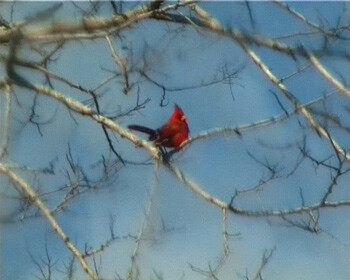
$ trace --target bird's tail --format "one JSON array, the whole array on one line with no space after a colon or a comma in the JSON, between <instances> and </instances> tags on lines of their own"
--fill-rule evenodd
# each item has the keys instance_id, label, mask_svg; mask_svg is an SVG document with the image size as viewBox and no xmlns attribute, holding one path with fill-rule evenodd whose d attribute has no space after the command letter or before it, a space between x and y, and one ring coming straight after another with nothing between
<instances>
[{"instance_id":1,"label":"bird's tail","mask_svg":"<svg viewBox=\"0 0 350 280\"><path fill-rule=\"evenodd\" d=\"M154 140L156 136L156 131L150 128L142 126L136 125L129 125L128 128L133 130L141 132L149 135L149 139L152 140Z\"/></svg>"}]
</instances>

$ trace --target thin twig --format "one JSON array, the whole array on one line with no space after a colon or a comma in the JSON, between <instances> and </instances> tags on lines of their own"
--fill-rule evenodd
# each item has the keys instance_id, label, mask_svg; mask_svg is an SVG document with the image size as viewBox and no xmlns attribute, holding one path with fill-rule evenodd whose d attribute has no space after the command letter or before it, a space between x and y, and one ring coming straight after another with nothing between
<instances>
[{"instance_id":1,"label":"thin twig","mask_svg":"<svg viewBox=\"0 0 350 280\"><path fill-rule=\"evenodd\" d=\"M312 22L303 16L303 15L292 8L285 3L278 0L273 0L272 2L287 10L289 13L298 19L302 22L307 25L313 29L318 31L327 36L339 38L341 38L340 36L333 31L331 30L325 30L315 23Z\"/></svg>"},{"instance_id":2,"label":"thin twig","mask_svg":"<svg viewBox=\"0 0 350 280\"><path fill-rule=\"evenodd\" d=\"M300 102L287 88L271 71L262 61L259 56L255 53L245 41L241 41L240 44L243 49L270 80L270 81L276 85L290 102L294 105L295 109L299 111L306 119L314 130L321 136L333 145L334 145L336 152L340 154L350 163L350 156L330 135L323 126L320 125L309 110L300 103Z\"/></svg>"},{"instance_id":3,"label":"thin twig","mask_svg":"<svg viewBox=\"0 0 350 280\"><path fill-rule=\"evenodd\" d=\"M67 235L59 225L56 220L52 215L50 211L47 207L27 182L25 181L15 173L13 172L4 165L0 163L0 172L8 176L14 184L21 188L37 206L42 212L44 216L48 221L54 230L60 237L63 240L67 247L79 261L84 271L88 274L91 279L96 280L98 279L97 275L93 271L87 263L84 258L82 253L78 249L72 242Z\"/></svg>"},{"instance_id":4,"label":"thin twig","mask_svg":"<svg viewBox=\"0 0 350 280\"><path fill-rule=\"evenodd\" d=\"M126 276L126 280L130 280L134 279L136 271L136 263L139 252L141 246L141 242L143 239L143 237L147 228L150 224L150 220L154 203L155 196L157 192L158 188L158 183L159 185L158 179L159 165L158 161L156 161L154 167L154 183L152 184L149 196L147 208L145 213L141 227L139 233L135 242L136 243L133 254L131 258L131 264Z\"/></svg>"},{"instance_id":5,"label":"thin twig","mask_svg":"<svg viewBox=\"0 0 350 280\"><path fill-rule=\"evenodd\" d=\"M249 124L245 124L237 126L232 126L213 128L193 136L181 145L183 148L191 143L195 141L213 136L219 134L227 135L229 133L234 133L240 135L245 131L249 131L254 129L258 129L278 123L283 121L296 114L299 110L297 107L285 113L275 116ZM338 91L333 90L332 91L321 97L304 104L300 107L309 107L314 104L319 102L333 95Z\"/></svg>"},{"instance_id":6,"label":"thin twig","mask_svg":"<svg viewBox=\"0 0 350 280\"><path fill-rule=\"evenodd\" d=\"M57 91L45 86L41 85L32 84L27 81L24 82L19 79L20 81L16 83L20 86L24 86L41 94L52 97L63 104L71 110L84 116L88 116L92 118L99 123L118 133L122 138L126 138L132 142L137 146L145 148L151 154L154 159L158 159L160 155L159 156L159 151L151 142L143 140L133 133L119 125L118 123L108 118L96 113L93 109L77 101L72 99Z\"/></svg>"},{"instance_id":7,"label":"thin twig","mask_svg":"<svg viewBox=\"0 0 350 280\"><path fill-rule=\"evenodd\" d=\"M164 162L165 167L183 183L188 187L196 194L209 203L213 204L221 209L226 209L236 214L244 216L253 217L262 217L273 216L280 217L290 215L292 215L315 210L322 208L332 208L344 206L350 206L350 200L342 200L334 202L325 201L321 201L317 203L307 206L303 206L290 209L280 210L258 211L253 211L245 210L235 206L231 203L227 203L214 196L210 194L206 191L199 185L187 176L182 172L175 166L169 162ZM345 172L341 173L345 175Z\"/></svg>"}]
</instances>

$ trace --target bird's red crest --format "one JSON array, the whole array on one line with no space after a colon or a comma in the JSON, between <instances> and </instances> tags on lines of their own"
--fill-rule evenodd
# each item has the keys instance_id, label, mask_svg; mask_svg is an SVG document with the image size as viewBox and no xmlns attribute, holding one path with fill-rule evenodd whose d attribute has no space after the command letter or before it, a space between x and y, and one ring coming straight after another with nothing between
<instances>
[{"instance_id":1,"label":"bird's red crest","mask_svg":"<svg viewBox=\"0 0 350 280\"><path fill-rule=\"evenodd\" d=\"M176 104L175 104L173 113L171 117L171 119L175 119L179 120L186 121L187 118L180 107Z\"/></svg>"},{"instance_id":2,"label":"bird's red crest","mask_svg":"<svg viewBox=\"0 0 350 280\"><path fill-rule=\"evenodd\" d=\"M171 116L168 120L168 122L159 128L155 130L150 128L138 125L128 125L129 128L149 135L149 141L155 141L156 146L175 148L181 148L181 144L187 140L189 136L189 129L187 123L187 118L181 108L176 104L175 105L174 110Z\"/></svg>"}]
</instances>

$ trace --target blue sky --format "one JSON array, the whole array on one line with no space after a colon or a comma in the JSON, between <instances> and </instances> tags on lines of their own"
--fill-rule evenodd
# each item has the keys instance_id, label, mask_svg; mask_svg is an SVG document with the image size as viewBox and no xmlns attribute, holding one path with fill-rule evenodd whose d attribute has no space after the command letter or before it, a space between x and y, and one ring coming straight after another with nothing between
<instances>
[{"instance_id":1,"label":"blue sky","mask_svg":"<svg viewBox=\"0 0 350 280\"><path fill-rule=\"evenodd\" d=\"M217 127L249 124L284 113L269 90L277 92L283 105L290 111L293 107L233 40L204 31L200 32L188 27L183 30L176 30L181 26L155 21L143 21L120 34L124 40L114 40L115 49L123 49L128 60L127 49L132 49L135 65L145 54L150 64L149 76L170 88L188 87L212 81L220 69L241 70L233 79L233 85L219 83L210 86L167 93L165 100L170 105L159 107L163 93L161 89L145 81L139 84L140 99L152 99L141 112L119 120L122 125L139 124L155 128L163 124L172 111L174 102L179 104L187 116L192 135ZM252 278L259 267L264 250L277 247L263 275L267 279L349 279L349 212L347 208L320 210L320 226L325 232L313 234L294 228L287 227L277 218L250 218L228 214L228 229L230 233L239 233L239 237L229 239L231 254L219 275L219 279L240 279L236 273L245 274L246 270ZM190 270L188 263L207 270L209 262L213 267L222 254L222 213L219 209L199 198L161 166L150 226L147 230L148 241L142 242L138 264L144 280L154 276L153 269L163 274L166 279L202 279L203 276ZM304 132L297 123L306 123L302 116L293 116L288 120L269 127L247 132L241 138L234 134L225 137L221 135L198 141L174 157L174 163L185 173L210 193L228 202L236 190L248 189L269 176L269 172L249 157L247 151L272 163L280 163L280 174L284 176L291 171L299 155L294 143L301 141ZM52 123L42 127L43 138L32 124L24 126L17 120L26 118L22 110L14 104L14 115L11 125L11 143L7 160L35 168L44 168L54 159L56 174L37 177L25 172L19 172L29 183L43 191L54 190L67 184L65 173L68 143L74 157L91 177L99 177L100 169L90 167L109 152L101 127L88 118L75 115L78 125L74 123L66 108L52 99L40 95L38 111L43 121L55 116ZM115 235L137 235L141 226L151 187L154 183L153 166L140 166L128 165L120 170L113 181L106 184L104 189L91 192L71 202L66 212L57 215L57 220L73 242L83 251L85 244L96 248L109 237L110 214L116 219ZM58 261L54 279L64 279L63 262L68 263L70 253L44 219L36 218L12 224L1 224L1 279L35 279L37 271L31 260L30 253L37 259L45 255L45 242L54 259ZM287 209L300 206L299 187L303 190L306 205L318 202L330 181L329 170L321 166L315 169L308 161L304 161L292 177L280 178L267 185L264 191L242 195L237 202L238 207L251 210ZM70 42L58 53L56 63L50 64L50 70L88 88L93 88L111 74L101 68L117 71L106 41L100 39L92 41ZM278 6L268 2L253 2L251 6L257 33L273 38L308 30L304 25ZM346 9L342 24L349 23L349 4L344 2L287 2L312 22L334 26L345 5ZM303 102L309 102L329 92L334 88L313 69L309 68L306 72L286 81L285 86ZM130 257L135 247L134 241L130 239L115 242L101 254L102 276L110 280L116 272L124 276L130 264ZM238 28L251 32L252 28L244 2L201 3L201 6L228 27ZM137 86L125 97L118 79L102 89L101 108L109 113L126 110L135 104ZM260 47L253 48L279 79L296 71L296 65L305 65L305 60L294 61L288 56ZM113 142L124 158L135 161L142 161L150 158L147 153L111 133ZM332 153L330 145L310 130L306 130L308 149L315 157L321 159ZM13 20L19 20L53 3L18 2L14 6ZM321 61L349 84L349 63L344 59L325 57ZM338 93L327 100L329 110L340 117L343 123L349 126L349 121L342 106L350 103ZM330 199L335 201L349 198L349 174L340 178ZM289 44L302 44L311 49L320 48L323 38L302 36L282 41ZM81 102L86 101L87 96L55 80L53 84L56 89ZM65 3L56 15L56 19L71 19L80 15L71 3ZM30 107L34 94L22 88L14 88L20 103ZM18 206L14 201L3 197L1 201L1 211L4 216ZM331 129L337 140L348 150L348 134L336 129ZM61 200L64 192L45 197L48 207L53 207ZM1 192L9 194L15 193L5 177L1 176ZM0 14L9 21L11 4L2 2ZM23 75L38 83L43 83L43 77L22 69ZM108 15L112 12L107 1L101 5L100 15ZM21 58L29 59L36 57L23 47L20 51ZM169 232L162 230L162 218L167 227L177 229ZM333 47L349 51L349 47L340 44ZM87 279L78 268L77 279ZM130 81L135 82L138 76L130 74ZM79 6L86 8L87 2L78 2ZM322 110L322 105L316 104L314 110ZM138 4L133 2L126 5L130 7Z\"/></svg>"}]
</instances>

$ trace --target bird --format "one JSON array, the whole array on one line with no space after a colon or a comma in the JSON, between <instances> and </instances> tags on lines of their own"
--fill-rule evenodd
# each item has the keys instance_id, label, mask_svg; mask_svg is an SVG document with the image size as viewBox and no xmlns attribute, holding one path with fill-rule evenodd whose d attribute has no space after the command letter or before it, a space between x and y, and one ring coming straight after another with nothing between
<instances>
[{"instance_id":1,"label":"bird","mask_svg":"<svg viewBox=\"0 0 350 280\"><path fill-rule=\"evenodd\" d=\"M138 131L149 135L149 141L153 141L157 147L163 147L174 148L179 149L184 142L188 139L189 135L189 128L187 122L187 118L180 107L176 104L175 104L173 113L166 123L159 128L155 130L144 126L136 125L129 125L128 128L132 130Z\"/></svg>"}]
</instances>

